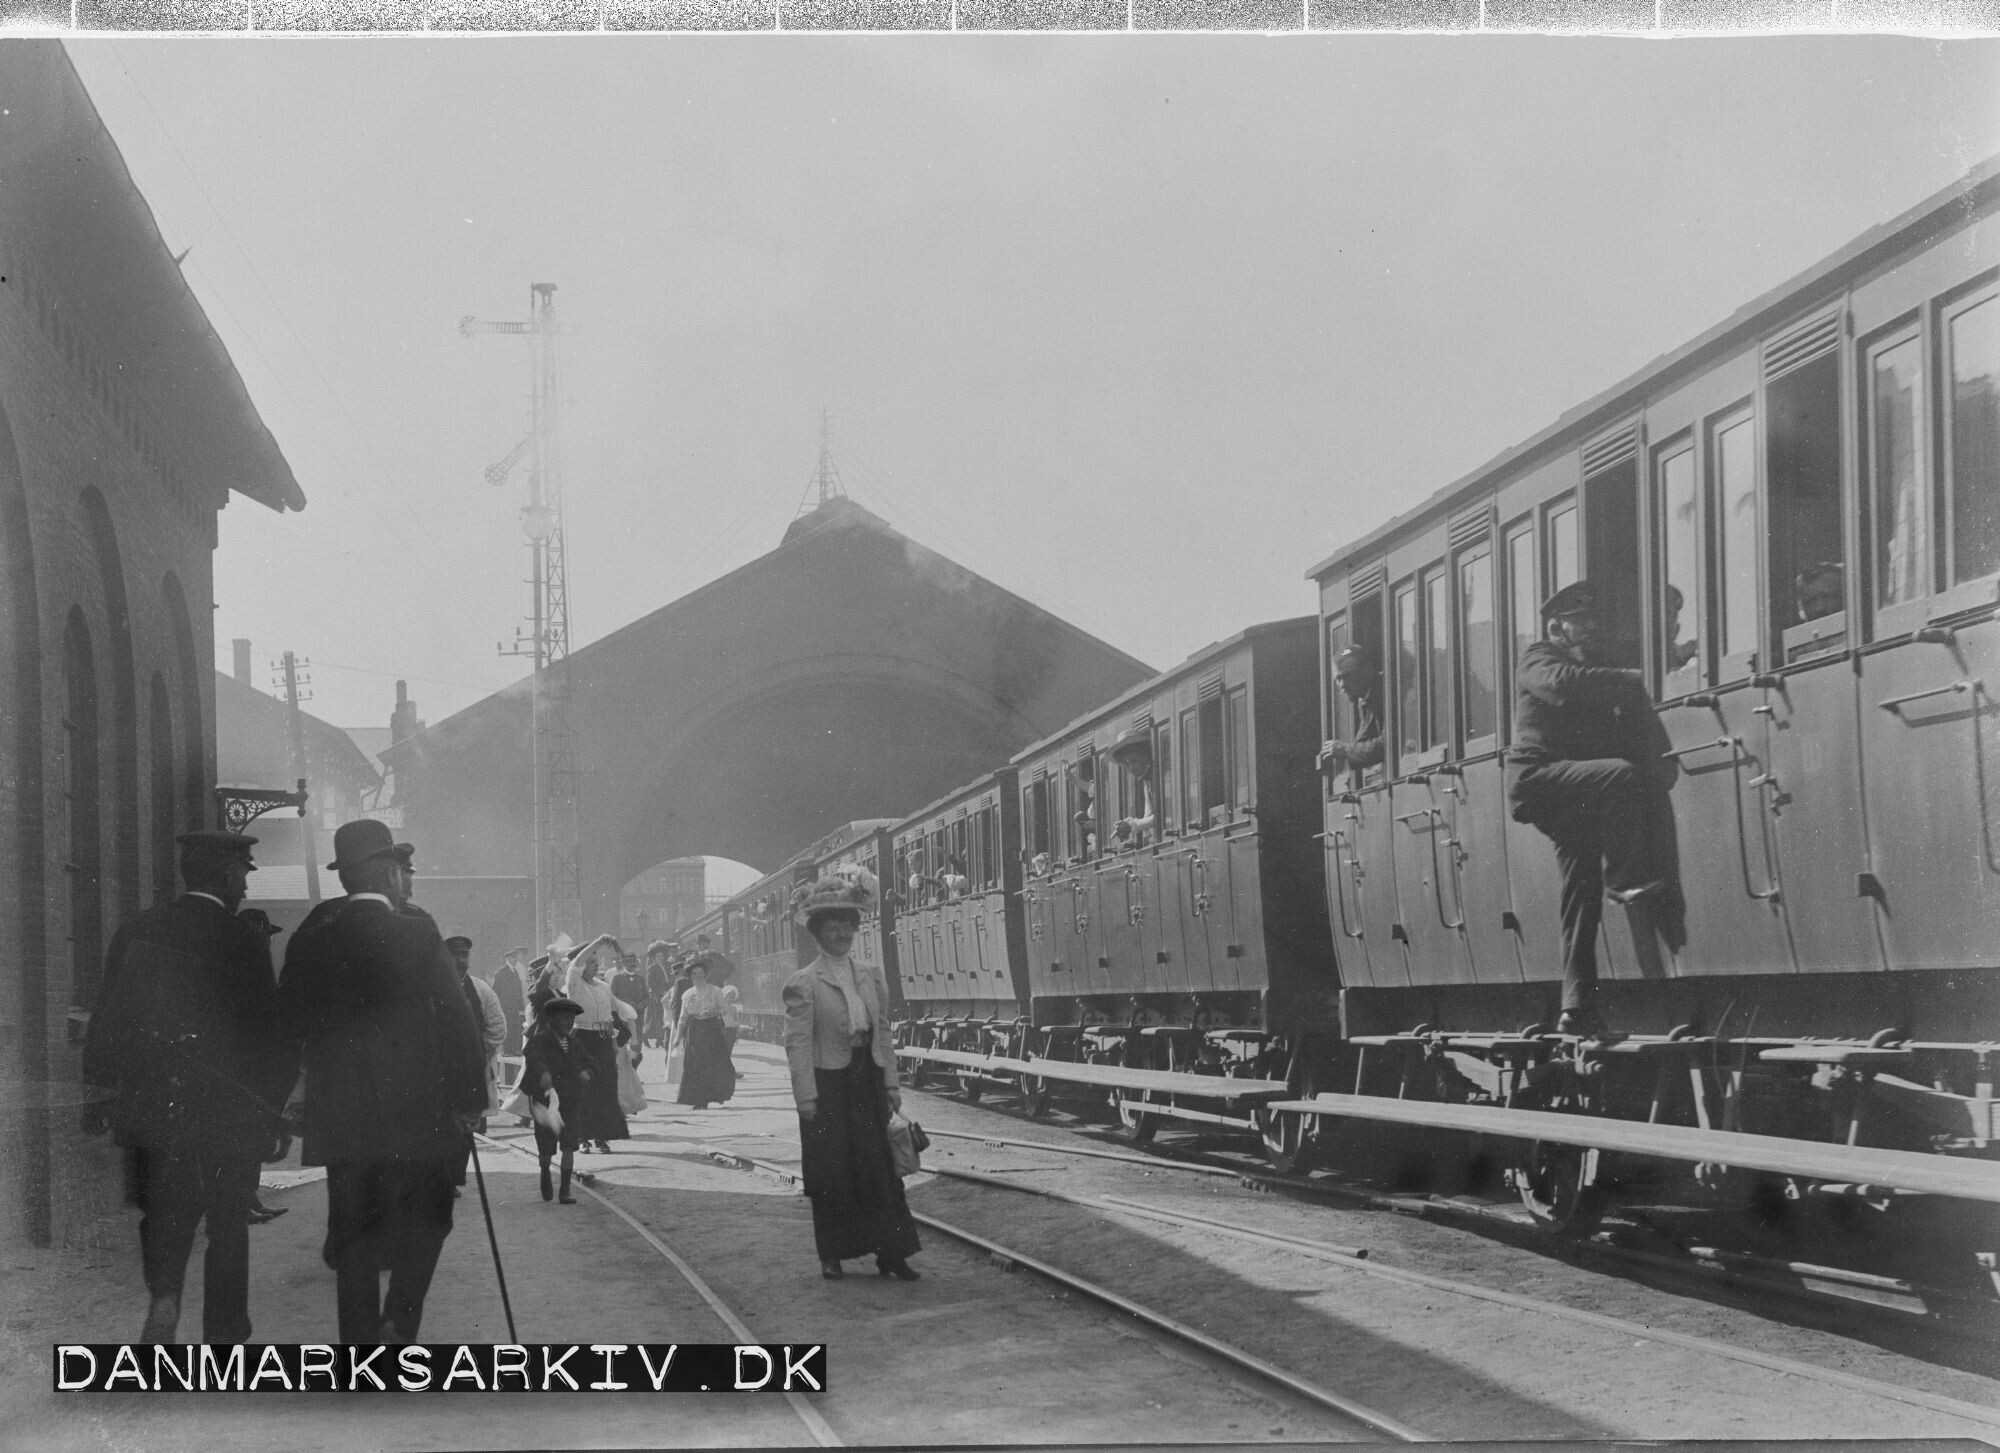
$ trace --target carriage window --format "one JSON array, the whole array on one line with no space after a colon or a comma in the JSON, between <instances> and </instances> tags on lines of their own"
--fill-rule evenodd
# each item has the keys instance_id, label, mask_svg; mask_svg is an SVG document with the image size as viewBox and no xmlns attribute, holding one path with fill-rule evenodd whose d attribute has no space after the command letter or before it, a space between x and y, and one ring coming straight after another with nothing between
<instances>
[{"instance_id":1,"label":"carriage window","mask_svg":"<svg viewBox=\"0 0 2000 1453\"><path fill-rule=\"evenodd\" d=\"M1049 783L1045 777L1031 780L1024 803L1025 833L1029 858L1051 853L1049 826Z\"/></svg>"},{"instance_id":2,"label":"carriage window","mask_svg":"<svg viewBox=\"0 0 2000 1453\"><path fill-rule=\"evenodd\" d=\"M1845 609L1845 553L1843 544L1839 367L1837 355L1829 353L1766 383L1766 490L1770 620L1784 635L1786 662L1842 650L1847 642L1841 621L1831 620ZM1826 623L1814 630L1793 630L1817 621Z\"/></svg>"},{"instance_id":3,"label":"carriage window","mask_svg":"<svg viewBox=\"0 0 2000 1453\"><path fill-rule=\"evenodd\" d=\"M1585 575L1598 585L1599 642L1594 652L1601 664L1634 669L1642 665L1644 632L1641 614L1641 578L1639 540L1638 461L1636 449L1622 460L1599 468L1585 478Z\"/></svg>"},{"instance_id":4,"label":"carriage window","mask_svg":"<svg viewBox=\"0 0 2000 1453\"><path fill-rule=\"evenodd\" d=\"M970 877L974 886L983 889L991 886L995 878L997 858L993 851L992 834L994 811L993 807L983 807L976 814L971 846L972 854Z\"/></svg>"},{"instance_id":5,"label":"carriage window","mask_svg":"<svg viewBox=\"0 0 2000 1453\"><path fill-rule=\"evenodd\" d=\"M1247 688L1239 687L1227 693L1225 699L1227 730L1226 769L1229 784L1224 802L1236 811L1252 806L1252 798L1248 698Z\"/></svg>"},{"instance_id":6,"label":"carriage window","mask_svg":"<svg viewBox=\"0 0 2000 1453\"><path fill-rule=\"evenodd\" d=\"M927 842L926 865L926 901L942 901L944 895L940 883L940 878L946 867L946 830L941 826L932 831Z\"/></svg>"},{"instance_id":7,"label":"carriage window","mask_svg":"<svg viewBox=\"0 0 2000 1453\"><path fill-rule=\"evenodd\" d=\"M1441 569L1427 575L1423 582L1423 630L1426 660L1426 673L1424 746L1434 748L1447 744L1451 736L1451 678L1450 619L1448 603L1448 578Z\"/></svg>"},{"instance_id":8,"label":"carriage window","mask_svg":"<svg viewBox=\"0 0 2000 1453\"><path fill-rule=\"evenodd\" d=\"M1681 696L1701 684L1700 643L1702 638L1703 602L1700 568L1702 534L1695 451L1691 443L1684 441L1674 446L1658 463L1657 521L1662 573L1661 598L1658 604L1658 649L1664 696Z\"/></svg>"},{"instance_id":9,"label":"carriage window","mask_svg":"<svg viewBox=\"0 0 2000 1453\"><path fill-rule=\"evenodd\" d=\"M1200 796L1199 815L1195 820L1203 827L1212 825L1215 820L1214 810L1223 807L1227 800L1226 752L1223 699L1218 695L1200 703L1198 709L1200 750L1199 773Z\"/></svg>"},{"instance_id":10,"label":"carriage window","mask_svg":"<svg viewBox=\"0 0 2000 1453\"><path fill-rule=\"evenodd\" d=\"M1459 631L1462 656L1460 693L1465 720L1464 729L1468 741L1491 737L1497 730L1497 695L1495 675L1496 638L1490 549L1482 548L1477 553L1462 557L1459 563Z\"/></svg>"},{"instance_id":11,"label":"carriage window","mask_svg":"<svg viewBox=\"0 0 2000 1453\"><path fill-rule=\"evenodd\" d=\"M1182 820L1190 830L1198 830L1205 825L1200 790L1200 748L1199 711L1193 707L1180 714L1181 729L1180 742L1181 748Z\"/></svg>"},{"instance_id":12,"label":"carriage window","mask_svg":"<svg viewBox=\"0 0 2000 1453\"><path fill-rule=\"evenodd\" d=\"M1915 599L1929 592L1927 505L1924 496L1925 466L1922 423L1922 379L1918 340L1913 335L1874 351L1869 362L1870 475L1874 520L1877 605L1886 607Z\"/></svg>"},{"instance_id":13,"label":"carriage window","mask_svg":"<svg viewBox=\"0 0 2000 1453\"><path fill-rule=\"evenodd\" d=\"M1095 854L1097 834L1098 787L1095 756L1089 756L1075 762L1067 778L1070 857L1087 860Z\"/></svg>"},{"instance_id":14,"label":"carriage window","mask_svg":"<svg viewBox=\"0 0 2000 1453\"><path fill-rule=\"evenodd\" d=\"M1535 544L1531 524L1524 522L1509 532L1506 538L1507 587L1510 619L1508 624L1509 636L1508 679L1510 683L1524 653L1540 636L1539 613L1540 597L1536 589Z\"/></svg>"},{"instance_id":15,"label":"carriage window","mask_svg":"<svg viewBox=\"0 0 2000 1453\"><path fill-rule=\"evenodd\" d=\"M1947 319L1946 340L1951 388L1946 404L1949 414L1945 436L1948 497L1950 501L1954 583L2000 572L2000 297L1990 296Z\"/></svg>"},{"instance_id":16,"label":"carriage window","mask_svg":"<svg viewBox=\"0 0 2000 1453\"><path fill-rule=\"evenodd\" d=\"M1548 571L1547 593L1551 595L1579 579L1579 547L1575 501L1565 501L1546 516L1547 561Z\"/></svg>"},{"instance_id":17,"label":"carriage window","mask_svg":"<svg viewBox=\"0 0 2000 1453\"><path fill-rule=\"evenodd\" d=\"M1396 645L1395 682L1397 706L1396 737L1399 755L1406 756L1421 752L1421 670L1416 590L1413 583L1398 587L1393 598L1393 615Z\"/></svg>"},{"instance_id":18,"label":"carriage window","mask_svg":"<svg viewBox=\"0 0 2000 1453\"><path fill-rule=\"evenodd\" d=\"M1754 666L1757 643L1758 594L1755 441L1754 420L1744 413L1716 425L1712 445L1716 495L1717 577L1720 600L1720 648L1723 656L1745 658Z\"/></svg>"},{"instance_id":19,"label":"carriage window","mask_svg":"<svg viewBox=\"0 0 2000 1453\"><path fill-rule=\"evenodd\" d=\"M1352 706L1336 684L1336 662L1339 655L1351 642L1346 617L1341 615L1329 618L1326 626L1325 659L1323 687L1327 695L1326 711L1327 735L1330 739L1347 740L1352 738L1353 718Z\"/></svg>"},{"instance_id":20,"label":"carriage window","mask_svg":"<svg viewBox=\"0 0 2000 1453\"><path fill-rule=\"evenodd\" d=\"M1176 809L1177 797L1173 747L1173 731L1170 723L1164 723L1155 730L1155 788L1161 834L1175 831L1178 816Z\"/></svg>"}]
</instances>

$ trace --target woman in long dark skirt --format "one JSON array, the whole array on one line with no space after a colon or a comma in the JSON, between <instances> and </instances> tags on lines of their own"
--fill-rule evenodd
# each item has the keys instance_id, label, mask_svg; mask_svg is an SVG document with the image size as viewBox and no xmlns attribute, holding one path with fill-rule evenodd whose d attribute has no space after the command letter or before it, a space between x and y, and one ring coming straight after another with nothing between
<instances>
[{"instance_id":1,"label":"woman in long dark skirt","mask_svg":"<svg viewBox=\"0 0 2000 1453\"><path fill-rule=\"evenodd\" d=\"M889 1149L888 1117L901 1104L886 988L876 973L848 958L864 910L875 902L875 881L862 870L850 867L798 888L794 900L796 914L820 947L820 956L784 984L785 1046L800 1119L805 1189L811 1201L816 1246L823 1277L843 1277L842 1260L874 1254L880 1274L914 1282L920 1275L906 1260L921 1247Z\"/></svg>"},{"instance_id":2,"label":"woman in long dark skirt","mask_svg":"<svg viewBox=\"0 0 2000 1453\"><path fill-rule=\"evenodd\" d=\"M724 991L708 983L705 967L694 965L691 984L681 999L678 1035L684 1044L684 1065L676 1102L699 1109L728 1100L733 1096L736 1081L724 1019Z\"/></svg>"}]
</instances>

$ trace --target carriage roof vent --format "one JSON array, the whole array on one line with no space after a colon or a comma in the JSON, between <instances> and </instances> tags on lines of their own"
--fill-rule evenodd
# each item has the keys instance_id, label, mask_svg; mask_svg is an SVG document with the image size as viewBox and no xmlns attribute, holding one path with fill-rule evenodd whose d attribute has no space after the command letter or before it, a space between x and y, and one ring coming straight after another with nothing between
<instances>
[{"instance_id":1,"label":"carriage roof vent","mask_svg":"<svg viewBox=\"0 0 2000 1453\"><path fill-rule=\"evenodd\" d=\"M1633 422L1586 445L1582 452L1582 472L1587 476L1624 462L1636 455L1638 447L1638 424Z\"/></svg>"},{"instance_id":2,"label":"carriage roof vent","mask_svg":"<svg viewBox=\"0 0 2000 1453\"><path fill-rule=\"evenodd\" d=\"M1766 340L1763 349L1763 370L1766 378L1774 378L1834 352L1840 342L1841 316L1837 309L1819 316L1779 336Z\"/></svg>"},{"instance_id":3,"label":"carriage roof vent","mask_svg":"<svg viewBox=\"0 0 2000 1453\"><path fill-rule=\"evenodd\" d=\"M1378 561L1366 568L1354 571L1349 578L1349 596L1351 602L1382 592L1386 578L1386 566L1384 562Z\"/></svg>"},{"instance_id":4,"label":"carriage roof vent","mask_svg":"<svg viewBox=\"0 0 2000 1453\"><path fill-rule=\"evenodd\" d=\"M1449 527L1449 544L1454 550L1484 538L1492 531L1496 508L1490 504L1483 504L1477 508L1469 511L1452 521Z\"/></svg>"}]
</instances>

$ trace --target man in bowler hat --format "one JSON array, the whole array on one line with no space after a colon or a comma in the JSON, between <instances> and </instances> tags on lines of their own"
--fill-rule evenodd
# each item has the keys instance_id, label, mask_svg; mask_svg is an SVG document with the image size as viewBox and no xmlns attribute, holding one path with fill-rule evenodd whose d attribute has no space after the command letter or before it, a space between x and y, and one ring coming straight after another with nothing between
<instances>
[{"instance_id":1,"label":"man in bowler hat","mask_svg":"<svg viewBox=\"0 0 2000 1453\"><path fill-rule=\"evenodd\" d=\"M327 1250L336 1273L339 1338L342 1343L406 1343L418 1340L424 1300L452 1220L455 1183L486 1101L481 1034L435 921L409 902L414 873L411 845L395 843L385 823L364 818L338 827L332 864L347 895L317 904L289 941L279 992L288 1021L302 1044L305 1069L303 1164L327 1167L328 1219ZM386 1298L379 1278L389 1272Z\"/></svg>"},{"instance_id":2,"label":"man in bowler hat","mask_svg":"<svg viewBox=\"0 0 2000 1453\"><path fill-rule=\"evenodd\" d=\"M1509 794L1514 819L1535 826L1553 840L1562 881L1560 905L1564 972L1559 1032L1590 1035L1604 1032L1597 1005L1596 941L1606 894L1622 904L1651 903L1673 896L1675 887L1656 850L1656 806L1677 775L1676 765L1662 756L1667 744L1640 672L1591 664L1599 636L1596 587L1580 580L1551 595L1541 609L1546 637L1523 650L1518 669Z\"/></svg>"},{"instance_id":3,"label":"man in bowler hat","mask_svg":"<svg viewBox=\"0 0 2000 1453\"><path fill-rule=\"evenodd\" d=\"M116 1093L110 1105L90 1108L85 1129L101 1132L109 1122L128 1153L131 1189L139 1207L142 1263L151 1301L139 1341L164 1344L176 1338L185 1273L197 1228L205 1222L203 1341L236 1344L249 1340L247 1230L256 1202L259 1163L284 1157L291 1141L280 1112L297 1065L281 1023L267 934L235 915L254 866L250 836L204 829L179 835L179 866L187 891L177 899L134 915L114 934L84 1047L85 1080Z\"/></svg>"}]
</instances>

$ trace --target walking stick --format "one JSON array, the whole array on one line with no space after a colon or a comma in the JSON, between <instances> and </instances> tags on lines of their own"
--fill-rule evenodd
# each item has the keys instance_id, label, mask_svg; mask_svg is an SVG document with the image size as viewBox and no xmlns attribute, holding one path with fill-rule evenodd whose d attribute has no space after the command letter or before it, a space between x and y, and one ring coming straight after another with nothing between
<instances>
[{"instance_id":1,"label":"walking stick","mask_svg":"<svg viewBox=\"0 0 2000 1453\"><path fill-rule=\"evenodd\" d=\"M511 1342L518 1343L500 1252L477 1149L476 1136L471 1145L471 1156L496 1273Z\"/></svg>"}]
</instances>

